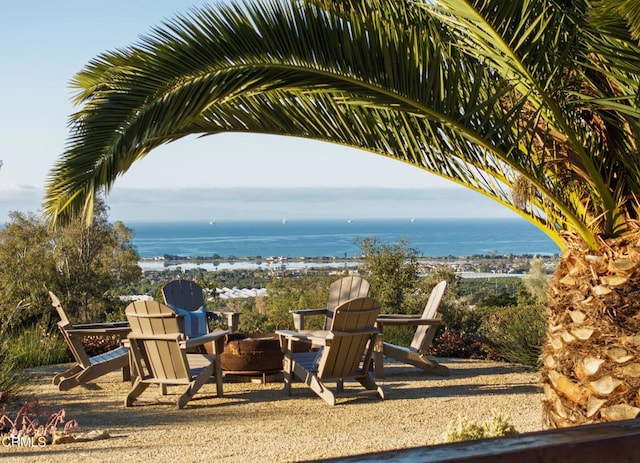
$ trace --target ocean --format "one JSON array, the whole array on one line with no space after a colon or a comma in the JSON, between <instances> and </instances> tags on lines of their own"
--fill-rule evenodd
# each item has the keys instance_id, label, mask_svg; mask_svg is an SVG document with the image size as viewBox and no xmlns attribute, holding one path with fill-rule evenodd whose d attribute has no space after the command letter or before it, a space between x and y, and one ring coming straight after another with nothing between
<instances>
[{"instance_id":1,"label":"ocean","mask_svg":"<svg viewBox=\"0 0 640 463\"><path fill-rule=\"evenodd\" d=\"M222 257L263 257L280 256L292 258L305 257L331 257L347 258L359 255L359 248L355 242L358 238L375 237L382 243L392 244L404 238L408 240L409 246L416 248L426 257L465 256L494 254L503 255L551 255L559 253L559 247L541 231L524 220L516 219L400 219L306 220L256 221L150 222L127 222L126 226L134 230L133 242L141 258L147 259L169 255L187 257L210 257L216 254Z\"/></svg>"}]
</instances>

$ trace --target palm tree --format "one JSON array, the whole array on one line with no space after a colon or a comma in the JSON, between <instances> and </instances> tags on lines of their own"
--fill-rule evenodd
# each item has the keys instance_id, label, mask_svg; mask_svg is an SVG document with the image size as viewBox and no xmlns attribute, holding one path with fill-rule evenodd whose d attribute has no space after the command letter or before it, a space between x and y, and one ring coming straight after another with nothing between
<instances>
[{"instance_id":1,"label":"palm tree","mask_svg":"<svg viewBox=\"0 0 640 463\"><path fill-rule=\"evenodd\" d=\"M549 291L550 336L543 355L544 411L550 427L637 416L640 411L640 297L640 233L639 104L640 62L639 33L640 3L632 0L511 0L426 0L413 2L396 0L308 1L262 0L193 10L158 27L130 47L95 57L72 81L80 110L71 117L68 147L53 168L47 186L44 210L54 223L63 223L82 213L89 218L97 192L110 189L117 176L156 147L193 133L205 135L234 131L297 136L348 145L405 162L458 183L498 201L545 231L564 251Z\"/></svg>"}]
</instances>

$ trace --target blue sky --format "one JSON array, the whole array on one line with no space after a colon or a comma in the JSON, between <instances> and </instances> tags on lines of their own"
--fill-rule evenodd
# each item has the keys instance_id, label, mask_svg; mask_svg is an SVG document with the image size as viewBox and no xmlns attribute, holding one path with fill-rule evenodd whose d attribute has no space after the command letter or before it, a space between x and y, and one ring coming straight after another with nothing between
<instances>
[{"instance_id":1,"label":"blue sky","mask_svg":"<svg viewBox=\"0 0 640 463\"><path fill-rule=\"evenodd\" d=\"M513 213L477 194L400 162L348 148L313 141L269 136L224 134L201 139L190 138L159 148L137 163L117 181L107 201L110 206L110 217L115 220L166 220L171 219L208 220L212 218L238 219L288 217L514 217ZM68 82L90 59L101 52L127 46L164 20L203 3L177 0L112 0L105 2L66 0L58 2L39 0L13 3L0 14L0 60L4 71L0 73L1 108L0 113L0 158L5 163L0 170L0 223L6 221L8 210L38 212L49 170L63 151L67 135L67 119L74 110Z\"/></svg>"}]
</instances>

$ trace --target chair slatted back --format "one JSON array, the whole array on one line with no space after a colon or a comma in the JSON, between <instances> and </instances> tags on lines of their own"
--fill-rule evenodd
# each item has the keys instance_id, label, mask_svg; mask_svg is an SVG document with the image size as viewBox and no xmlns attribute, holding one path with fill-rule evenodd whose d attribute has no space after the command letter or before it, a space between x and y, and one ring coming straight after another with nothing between
<instances>
[{"instance_id":1,"label":"chair slatted back","mask_svg":"<svg viewBox=\"0 0 640 463\"><path fill-rule=\"evenodd\" d=\"M165 285L162 289L162 292L165 304L171 305L182 308L186 310L192 311L196 310L205 305L203 292L203 288L195 282L188 280L173 280Z\"/></svg>"},{"instance_id":2,"label":"chair slatted back","mask_svg":"<svg viewBox=\"0 0 640 463\"><path fill-rule=\"evenodd\" d=\"M77 363L84 368L88 368L91 364L90 358L85 349L80 339L77 337L70 336L67 330L73 328L73 326L66 314L58 297L53 292L49 291L50 298L51 298L53 307L55 308L61 320L57 324L60 331L67 344L68 347Z\"/></svg>"},{"instance_id":3,"label":"chair slatted back","mask_svg":"<svg viewBox=\"0 0 640 463\"><path fill-rule=\"evenodd\" d=\"M443 280L434 287L431 293L422 315L421 319L441 319L441 315L437 312L446 288L446 281ZM430 346L437 329L436 326L422 325L417 327L409 349L421 353Z\"/></svg>"},{"instance_id":4,"label":"chair slatted back","mask_svg":"<svg viewBox=\"0 0 640 463\"><path fill-rule=\"evenodd\" d=\"M370 285L368 281L359 276L347 276L335 281L330 285L329 292L329 299L327 305L327 315L323 329L328 330L331 328L333 314L336 307L345 302L355 298L363 297L367 297Z\"/></svg>"},{"instance_id":5,"label":"chair slatted back","mask_svg":"<svg viewBox=\"0 0 640 463\"><path fill-rule=\"evenodd\" d=\"M371 360L373 344L377 331L375 323L380 310L380 304L376 299L369 297L359 297L343 303L336 307L332 321L330 338L330 345L323 348L318 368L318 378L342 378L355 375L361 367L366 368Z\"/></svg>"},{"instance_id":6,"label":"chair slatted back","mask_svg":"<svg viewBox=\"0 0 640 463\"><path fill-rule=\"evenodd\" d=\"M180 348L180 342L185 338L179 327L177 314L170 308L156 301L135 301L126 308L125 313L131 327L129 338L136 368L141 377L153 376L159 382L165 380L173 384L183 383L188 384L192 380L185 351Z\"/></svg>"}]
</instances>

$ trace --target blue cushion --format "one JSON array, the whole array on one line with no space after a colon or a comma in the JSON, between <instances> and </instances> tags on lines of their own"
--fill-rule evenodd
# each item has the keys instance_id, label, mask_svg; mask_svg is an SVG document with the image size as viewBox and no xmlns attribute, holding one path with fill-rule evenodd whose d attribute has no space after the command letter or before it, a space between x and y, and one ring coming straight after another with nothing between
<instances>
[{"instance_id":1,"label":"blue cushion","mask_svg":"<svg viewBox=\"0 0 640 463\"><path fill-rule=\"evenodd\" d=\"M203 306L194 311L190 311L171 305L169 306L179 315L185 316L184 317L185 335L189 337L204 335L208 333L207 314L205 307Z\"/></svg>"}]
</instances>

